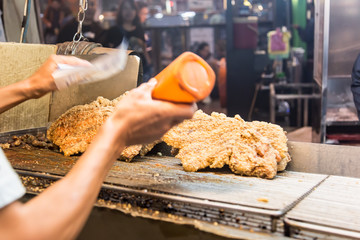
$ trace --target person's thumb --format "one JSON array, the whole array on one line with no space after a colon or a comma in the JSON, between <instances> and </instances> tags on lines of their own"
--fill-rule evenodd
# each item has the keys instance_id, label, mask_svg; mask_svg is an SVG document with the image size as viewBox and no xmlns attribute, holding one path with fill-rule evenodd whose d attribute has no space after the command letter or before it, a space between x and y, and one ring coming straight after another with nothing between
<instances>
[{"instance_id":1,"label":"person's thumb","mask_svg":"<svg viewBox=\"0 0 360 240\"><path fill-rule=\"evenodd\" d=\"M151 78L147 83L144 83L139 86L139 89L147 91L152 92L152 91L155 87L157 83L157 80L155 78Z\"/></svg>"}]
</instances>

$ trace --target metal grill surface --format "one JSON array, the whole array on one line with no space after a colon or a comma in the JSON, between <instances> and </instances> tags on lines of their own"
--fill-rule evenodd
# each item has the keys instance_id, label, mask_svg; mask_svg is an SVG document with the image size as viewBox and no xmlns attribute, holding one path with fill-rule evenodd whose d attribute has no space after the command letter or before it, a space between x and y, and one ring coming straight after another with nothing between
<instances>
[{"instance_id":1,"label":"metal grill surface","mask_svg":"<svg viewBox=\"0 0 360 240\"><path fill-rule=\"evenodd\" d=\"M275 179L270 180L234 175L229 169L213 170L207 170L199 172L185 172L182 168L180 160L172 157L149 157L135 158L131 163L117 161L112 168L107 177L98 198L118 203L129 203L135 206L156 210L190 218L262 232L283 232L282 216L315 187L325 179L326 175L291 172L280 173ZM12 164L20 174L35 177L33 181L28 181L28 188L37 190L50 185L52 181L65 175L75 163L79 156L66 157L61 154L44 149L27 150L19 148L7 149L5 153ZM37 181L45 181L38 185Z\"/></svg>"}]
</instances>

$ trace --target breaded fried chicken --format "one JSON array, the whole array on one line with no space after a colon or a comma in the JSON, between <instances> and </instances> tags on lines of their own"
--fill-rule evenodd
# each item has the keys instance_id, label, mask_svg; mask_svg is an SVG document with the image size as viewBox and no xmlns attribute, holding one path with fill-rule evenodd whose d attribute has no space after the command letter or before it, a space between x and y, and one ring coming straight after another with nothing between
<instances>
[{"instance_id":1,"label":"breaded fried chicken","mask_svg":"<svg viewBox=\"0 0 360 240\"><path fill-rule=\"evenodd\" d=\"M271 179L276 175L278 168L278 163L283 162L288 162L287 153L283 152L284 158L277 148L284 147L279 143L276 147L271 143L278 140L271 140L266 136L271 136L272 133L262 134L262 131L266 131L265 125L245 122L241 117L237 115L233 118L226 117L224 114L214 113L210 116L200 110L195 113L193 119L187 120L170 130L163 138L167 144L180 150L176 156L181 159L183 167L187 171L196 171L207 167L214 168L222 168L226 163L234 173L249 176L254 176ZM279 130L277 134L286 136L281 128L270 126L271 131ZM282 136L277 138L283 140Z\"/></svg>"},{"instance_id":2,"label":"breaded fried chicken","mask_svg":"<svg viewBox=\"0 0 360 240\"><path fill-rule=\"evenodd\" d=\"M278 163L277 170L277 171L281 171L285 170L287 164L291 159L289 153L288 154L287 139L286 134L280 126L275 124L264 122L257 121L253 121L251 122L247 122L248 125L269 139L272 146L279 152L281 159Z\"/></svg>"},{"instance_id":3,"label":"breaded fried chicken","mask_svg":"<svg viewBox=\"0 0 360 240\"><path fill-rule=\"evenodd\" d=\"M70 109L59 117L50 127L47 132L47 136L54 144L58 145L65 156L68 156L84 152L92 141L99 129L110 115L115 111L116 105L121 99L123 97L121 96L111 101L102 97L98 97L97 100L89 104L76 106ZM130 146L124 149L120 157L122 159L129 161L137 155L139 154L144 155L155 145L149 144L147 145L140 145Z\"/></svg>"}]
</instances>

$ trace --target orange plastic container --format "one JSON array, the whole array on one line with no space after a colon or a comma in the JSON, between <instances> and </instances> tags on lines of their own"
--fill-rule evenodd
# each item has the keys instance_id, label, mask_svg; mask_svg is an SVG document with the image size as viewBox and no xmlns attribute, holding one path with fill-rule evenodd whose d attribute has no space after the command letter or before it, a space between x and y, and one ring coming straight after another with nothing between
<instances>
[{"instance_id":1,"label":"orange plastic container","mask_svg":"<svg viewBox=\"0 0 360 240\"><path fill-rule=\"evenodd\" d=\"M152 96L154 99L165 100L174 102L189 103L202 100L210 94L215 84L215 73L205 60L193 53L189 52L184 52L157 75L154 77L158 82L153 91Z\"/></svg>"}]
</instances>

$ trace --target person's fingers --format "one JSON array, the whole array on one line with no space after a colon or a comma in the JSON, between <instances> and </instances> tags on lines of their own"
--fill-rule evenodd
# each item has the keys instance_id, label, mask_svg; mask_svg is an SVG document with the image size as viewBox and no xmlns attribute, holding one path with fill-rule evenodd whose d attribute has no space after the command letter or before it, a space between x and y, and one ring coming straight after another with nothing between
<instances>
[{"instance_id":1,"label":"person's fingers","mask_svg":"<svg viewBox=\"0 0 360 240\"><path fill-rule=\"evenodd\" d=\"M89 62L85 60L83 60L73 56L63 56L57 55L55 58L56 63L59 64L59 63L64 64L72 65L83 66L91 66L93 65Z\"/></svg>"},{"instance_id":2,"label":"person's fingers","mask_svg":"<svg viewBox=\"0 0 360 240\"><path fill-rule=\"evenodd\" d=\"M142 83L138 88L138 89L143 90L147 92L152 92L152 91L156 85L157 84L157 80L154 78L151 79L147 82L146 83Z\"/></svg>"},{"instance_id":3,"label":"person's fingers","mask_svg":"<svg viewBox=\"0 0 360 240\"><path fill-rule=\"evenodd\" d=\"M151 78L148 82L150 84L155 86L158 82L155 78Z\"/></svg>"},{"instance_id":4,"label":"person's fingers","mask_svg":"<svg viewBox=\"0 0 360 240\"><path fill-rule=\"evenodd\" d=\"M154 88L157 82L155 78L154 80L149 80L151 81L142 84L138 87L136 89L132 90L133 94L139 95L140 96L146 99L150 99L149 100L152 98L151 95Z\"/></svg>"},{"instance_id":5,"label":"person's fingers","mask_svg":"<svg viewBox=\"0 0 360 240\"><path fill-rule=\"evenodd\" d=\"M188 119L192 118L195 112L192 107L180 107L182 108L178 108L175 115L178 119Z\"/></svg>"},{"instance_id":6,"label":"person's fingers","mask_svg":"<svg viewBox=\"0 0 360 240\"><path fill-rule=\"evenodd\" d=\"M196 103L193 103L191 107L192 107L192 109L194 112L198 110L198 107Z\"/></svg>"},{"instance_id":7,"label":"person's fingers","mask_svg":"<svg viewBox=\"0 0 360 240\"><path fill-rule=\"evenodd\" d=\"M42 67L42 72L53 73L53 71L54 71L59 68L58 64L64 64L77 66L81 66L88 67L86 66L91 66L93 65L89 62L85 60L80 59L73 56L63 56L57 55L53 54L55 55L51 55L46 62Z\"/></svg>"},{"instance_id":8,"label":"person's fingers","mask_svg":"<svg viewBox=\"0 0 360 240\"><path fill-rule=\"evenodd\" d=\"M171 123L172 127L177 125L181 123L185 120L187 119L182 118L184 119L173 119Z\"/></svg>"},{"instance_id":9,"label":"person's fingers","mask_svg":"<svg viewBox=\"0 0 360 240\"><path fill-rule=\"evenodd\" d=\"M187 119L192 118L192 117L196 110L197 109L196 105L192 104L177 104L166 102L161 102L165 105L167 105L169 111L171 111L171 113L174 119Z\"/></svg>"},{"instance_id":10,"label":"person's fingers","mask_svg":"<svg viewBox=\"0 0 360 240\"><path fill-rule=\"evenodd\" d=\"M171 119L170 124L171 126L169 127L172 127L181 123L185 120L190 119L191 119L194 113L190 111L186 111L187 110L181 112L179 112L177 116L175 116Z\"/></svg>"}]
</instances>

